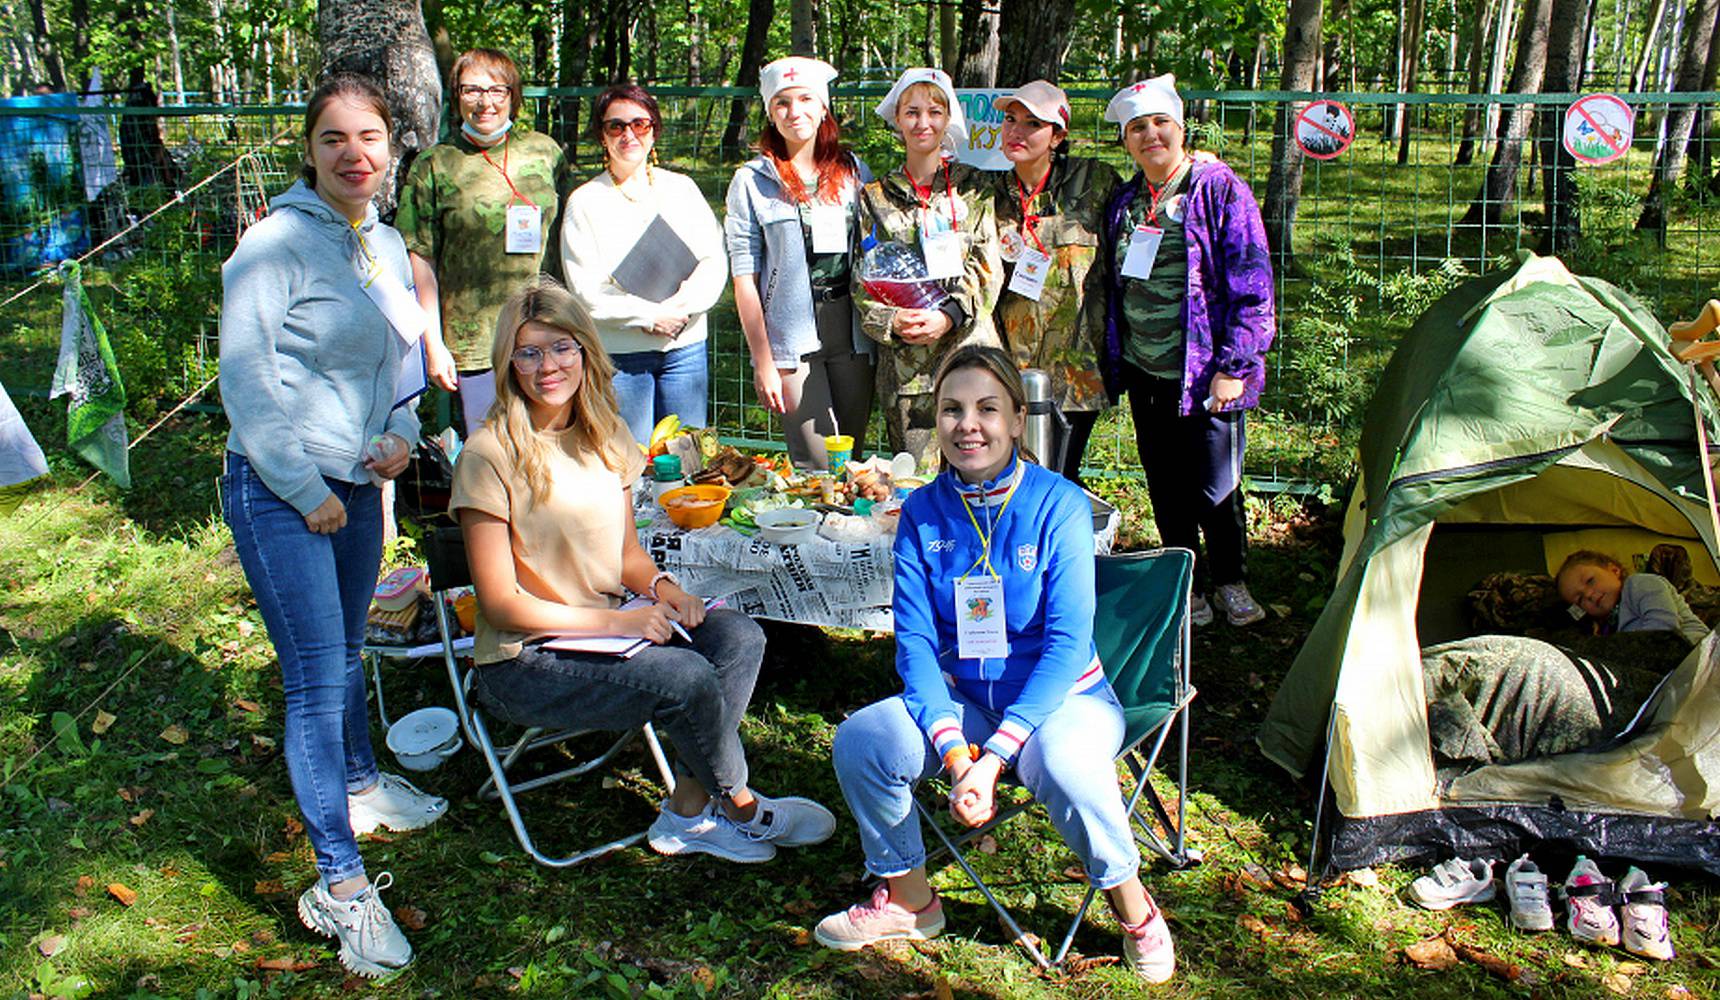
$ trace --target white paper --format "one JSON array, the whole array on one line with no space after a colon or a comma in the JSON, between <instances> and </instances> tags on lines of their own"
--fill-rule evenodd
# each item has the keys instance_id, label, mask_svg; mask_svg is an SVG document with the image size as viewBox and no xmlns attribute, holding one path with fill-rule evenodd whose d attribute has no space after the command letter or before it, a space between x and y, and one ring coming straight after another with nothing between
<instances>
[{"instance_id":1,"label":"white paper","mask_svg":"<svg viewBox=\"0 0 1720 1000\"><path fill-rule=\"evenodd\" d=\"M428 316L411 291L394 275L383 269L380 260L361 251L356 264L360 287L382 313L396 333L408 347L417 345L428 327Z\"/></svg>"},{"instance_id":2,"label":"white paper","mask_svg":"<svg viewBox=\"0 0 1720 1000\"><path fill-rule=\"evenodd\" d=\"M947 230L939 232L922 232L921 247L927 270L928 279L940 280L959 277L963 271L962 251L959 233Z\"/></svg>"},{"instance_id":3,"label":"white paper","mask_svg":"<svg viewBox=\"0 0 1720 1000\"><path fill-rule=\"evenodd\" d=\"M842 206L819 203L810 208L810 226L812 237L812 249L815 254L847 253L849 249L846 209Z\"/></svg>"},{"instance_id":4,"label":"white paper","mask_svg":"<svg viewBox=\"0 0 1720 1000\"><path fill-rule=\"evenodd\" d=\"M1161 228L1144 225L1140 225L1133 231L1122 269L1123 276L1143 280L1149 279L1164 232Z\"/></svg>"},{"instance_id":5,"label":"white paper","mask_svg":"<svg viewBox=\"0 0 1720 1000\"><path fill-rule=\"evenodd\" d=\"M958 656L963 659L1004 658L1009 651L1002 579L994 576L978 575L956 580L954 588L954 616L957 628Z\"/></svg>"},{"instance_id":6,"label":"white paper","mask_svg":"<svg viewBox=\"0 0 1720 1000\"><path fill-rule=\"evenodd\" d=\"M506 214L505 237L505 252L511 254L537 254L542 246L542 211L537 205L517 203L508 206Z\"/></svg>"},{"instance_id":7,"label":"white paper","mask_svg":"<svg viewBox=\"0 0 1720 1000\"><path fill-rule=\"evenodd\" d=\"M428 389L427 372L424 343L421 339L418 344L408 348L401 362L401 370L396 382L394 403L392 408L396 409L409 403Z\"/></svg>"},{"instance_id":8,"label":"white paper","mask_svg":"<svg viewBox=\"0 0 1720 1000\"><path fill-rule=\"evenodd\" d=\"M1041 297L1051 262L1049 255L1037 249L1029 247L1023 249L1016 263L1007 289L1036 302Z\"/></svg>"}]
</instances>

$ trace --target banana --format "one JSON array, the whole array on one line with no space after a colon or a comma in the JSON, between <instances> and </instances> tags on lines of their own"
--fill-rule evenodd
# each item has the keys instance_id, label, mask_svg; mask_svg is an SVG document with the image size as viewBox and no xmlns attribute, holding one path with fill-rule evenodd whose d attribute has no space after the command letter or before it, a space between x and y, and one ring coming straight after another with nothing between
<instances>
[{"instance_id":1,"label":"banana","mask_svg":"<svg viewBox=\"0 0 1720 1000\"><path fill-rule=\"evenodd\" d=\"M649 446L648 451L655 451L658 446L679 431L681 424L681 418L676 414L671 414L661 419L654 427L649 439Z\"/></svg>"}]
</instances>

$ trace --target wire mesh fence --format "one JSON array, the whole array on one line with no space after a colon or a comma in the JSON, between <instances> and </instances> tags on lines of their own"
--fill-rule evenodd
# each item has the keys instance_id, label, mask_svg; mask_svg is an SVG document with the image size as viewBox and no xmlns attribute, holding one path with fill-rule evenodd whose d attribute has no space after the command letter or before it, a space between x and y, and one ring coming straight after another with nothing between
<instances>
[{"instance_id":1,"label":"wire mesh fence","mask_svg":"<svg viewBox=\"0 0 1720 1000\"><path fill-rule=\"evenodd\" d=\"M220 298L219 271L244 221L290 183L299 162L297 108L83 108L57 104L0 108L0 333L1 377L15 395L47 386L58 343L58 293L37 271L59 257L87 255L86 282L107 323L139 418L208 378ZM1275 259L1280 333L1269 357L1268 391L1251 423L1248 471L1258 485L1336 483L1345 478L1364 407L1383 363L1414 319L1446 289L1540 247L1547 224L1541 142L1514 143L1522 161L1512 188L1486 184L1497 120L1520 108L1562 116L1573 96L1344 94L1355 122L1353 146L1332 160L1307 159L1290 255L1280 246ZM1573 270L1608 279L1640 298L1665 323L1689 313L1716 290L1720 235L1710 204L1720 193L1707 119L1720 94L1624 95L1636 114L1636 135L1622 159L1605 166L1576 168L1571 196L1581 233L1561 256ZM1326 98L1273 92L1186 94L1190 142L1229 162L1264 202L1280 105ZM752 94L729 88L660 88L666 131L658 146L667 166L693 175L718 211L732 170L747 153L722 147L732 101ZM753 398L748 354L728 296L710 316L712 421L725 437L757 445L780 444L780 428ZM835 92L835 108L857 150L876 170L900 164L895 137L872 111L881 87ZM1108 92L1075 90L1072 152L1134 170L1101 112ZM1658 194L1658 215L1644 225L1660 133L1676 108L1696 112L1683 178ZM1126 403L1103 417L1086 456L1092 473L1139 473ZM564 109L585 111L592 91L528 89L528 106L541 124ZM586 137L568 134L569 152L583 178L602 169L598 147ZM756 98L744 110L749 136L762 125ZM108 183L92 187L92 161L107 169ZM109 152L90 134L105 128Z\"/></svg>"}]
</instances>

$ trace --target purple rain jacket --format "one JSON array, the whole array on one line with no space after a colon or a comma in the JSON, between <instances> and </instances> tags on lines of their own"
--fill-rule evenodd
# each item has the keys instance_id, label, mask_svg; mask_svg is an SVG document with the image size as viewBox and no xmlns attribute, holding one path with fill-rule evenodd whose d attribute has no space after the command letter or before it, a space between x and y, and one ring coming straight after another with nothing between
<instances>
[{"instance_id":1,"label":"purple rain jacket","mask_svg":"<svg viewBox=\"0 0 1720 1000\"><path fill-rule=\"evenodd\" d=\"M1188 267L1183 316L1185 344L1180 414L1189 415L1205 402L1213 375L1220 372L1244 379L1244 391L1235 408L1246 409L1256 406L1265 382L1264 356L1275 336L1274 279L1262 216L1249 187L1223 161L1200 159L1193 166L1183 210ZM1119 187L1105 209L1100 258L1105 270L1105 346L1101 366L1108 395L1114 404L1122 394L1123 337L1128 333L1122 313L1123 282L1116 253L1127 207L1141 188L1144 176L1139 172Z\"/></svg>"}]
</instances>

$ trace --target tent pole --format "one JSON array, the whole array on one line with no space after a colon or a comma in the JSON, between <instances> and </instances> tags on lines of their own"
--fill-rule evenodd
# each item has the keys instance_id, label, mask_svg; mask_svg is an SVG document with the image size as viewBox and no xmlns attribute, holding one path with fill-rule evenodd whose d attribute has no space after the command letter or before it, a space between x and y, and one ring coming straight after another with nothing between
<instances>
[{"instance_id":1,"label":"tent pole","mask_svg":"<svg viewBox=\"0 0 1720 1000\"><path fill-rule=\"evenodd\" d=\"M1336 707L1336 691L1329 715L1317 794L1316 807L1307 867L1307 880L1304 890L1296 896L1295 902L1299 909L1306 912L1311 910L1313 902L1321 892L1318 886L1321 877L1316 875L1316 868L1327 793L1330 787L1329 770L1333 735L1335 731Z\"/></svg>"}]
</instances>

